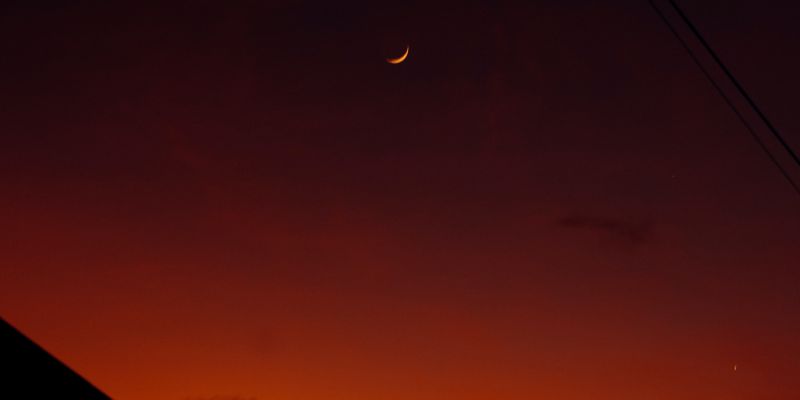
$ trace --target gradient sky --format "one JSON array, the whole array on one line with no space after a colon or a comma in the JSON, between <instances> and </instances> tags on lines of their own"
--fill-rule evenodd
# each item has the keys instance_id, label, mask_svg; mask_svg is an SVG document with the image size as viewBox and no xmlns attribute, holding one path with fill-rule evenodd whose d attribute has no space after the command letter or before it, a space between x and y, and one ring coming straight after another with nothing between
<instances>
[{"instance_id":1,"label":"gradient sky","mask_svg":"<svg viewBox=\"0 0 800 400\"><path fill-rule=\"evenodd\" d=\"M115 399L399 400L662 399L788 400L800 398L800 237L800 202L645 1L541 1L507 2L228 2L192 1L156 6L89 1L53 6L9 1L0 11L0 314ZM800 8L781 1L707 0L684 3L687 12L795 148L800 148L800 117L797 112ZM388 65L383 58L399 55L408 43L412 50L405 64Z\"/></svg>"}]
</instances>

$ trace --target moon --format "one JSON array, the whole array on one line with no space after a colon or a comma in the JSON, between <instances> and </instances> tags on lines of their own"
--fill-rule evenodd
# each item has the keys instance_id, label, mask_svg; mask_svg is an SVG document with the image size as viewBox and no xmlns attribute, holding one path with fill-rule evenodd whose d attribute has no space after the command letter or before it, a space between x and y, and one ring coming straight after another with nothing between
<instances>
[{"instance_id":1,"label":"moon","mask_svg":"<svg viewBox=\"0 0 800 400\"><path fill-rule=\"evenodd\" d=\"M386 61L391 64L399 64L406 60L408 56L410 50L410 46L407 45L404 54L399 57L395 58L387 58Z\"/></svg>"}]
</instances>

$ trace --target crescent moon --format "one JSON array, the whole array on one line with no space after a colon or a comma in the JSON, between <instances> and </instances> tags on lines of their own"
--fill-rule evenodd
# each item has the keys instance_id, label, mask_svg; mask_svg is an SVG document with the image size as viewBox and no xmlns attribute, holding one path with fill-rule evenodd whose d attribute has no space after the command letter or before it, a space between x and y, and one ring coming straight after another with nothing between
<instances>
[{"instance_id":1,"label":"crescent moon","mask_svg":"<svg viewBox=\"0 0 800 400\"><path fill-rule=\"evenodd\" d=\"M407 59L410 50L410 46L407 46L403 55L399 57L395 58L387 58L386 61L391 64L397 64L401 63Z\"/></svg>"}]
</instances>

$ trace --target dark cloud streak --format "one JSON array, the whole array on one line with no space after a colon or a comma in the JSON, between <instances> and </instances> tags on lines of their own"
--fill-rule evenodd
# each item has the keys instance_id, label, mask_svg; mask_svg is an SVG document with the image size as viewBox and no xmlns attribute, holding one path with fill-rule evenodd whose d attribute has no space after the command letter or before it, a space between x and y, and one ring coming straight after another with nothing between
<instances>
[{"instance_id":1,"label":"dark cloud streak","mask_svg":"<svg viewBox=\"0 0 800 400\"><path fill-rule=\"evenodd\" d=\"M652 235L652 221L636 221L609 217L575 214L560 218L557 222L559 226L570 228L605 232L622 238L634 244L641 244L651 239Z\"/></svg>"}]
</instances>

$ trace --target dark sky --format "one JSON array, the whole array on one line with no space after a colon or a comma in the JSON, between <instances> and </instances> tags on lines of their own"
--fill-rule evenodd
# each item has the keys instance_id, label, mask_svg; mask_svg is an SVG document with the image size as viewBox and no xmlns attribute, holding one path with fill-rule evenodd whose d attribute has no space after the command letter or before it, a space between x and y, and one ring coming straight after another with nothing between
<instances>
[{"instance_id":1,"label":"dark sky","mask_svg":"<svg viewBox=\"0 0 800 400\"><path fill-rule=\"evenodd\" d=\"M80 1L51 5L18 1L0 7L0 314L110 395L119 399L442 399L787 400L800 398L799 200L645 1L421 2L188 1L157 5ZM791 143L800 150L800 119L796 110L800 64L800 8L781 1L685 1L688 14ZM406 62L392 66L383 60L401 54L407 44L411 50Z\"/></svg>"}]
</instances>

